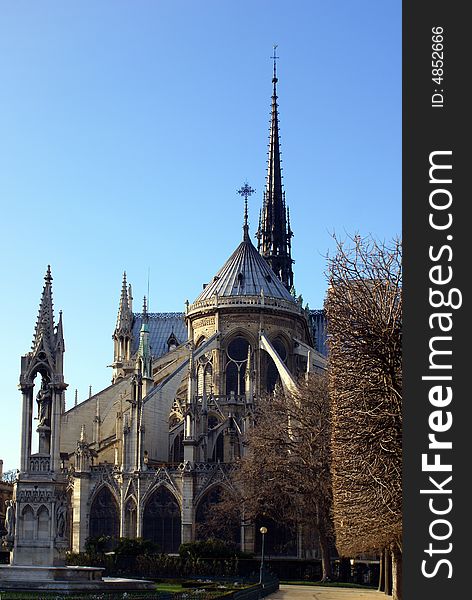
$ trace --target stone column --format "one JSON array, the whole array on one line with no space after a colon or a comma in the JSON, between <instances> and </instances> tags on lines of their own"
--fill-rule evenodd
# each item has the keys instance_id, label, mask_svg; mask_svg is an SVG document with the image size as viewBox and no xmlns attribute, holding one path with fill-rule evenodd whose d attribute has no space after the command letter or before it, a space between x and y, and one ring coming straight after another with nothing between
<instances>
[{"instance_id":1,"label":"stone column","mask_svg":"<svg viewBox=\"0 0 472 600\"><path fill-rule=\"evenodd\" d=\"M125 500L125 496L127 485L127 480L123 478L122 484L120 487L120 537L131 537L127 535L126 526L125 515L126 511Z\"/></svg>"},{"instance_id":2,"label":"stone column","mask_svg":"<svg viewBox=\"0 0 472 600\"><path fill-rule=\"evenodd\" d=\"M192 472L184 472L183 476L182 495L182 513L181 522L182 526L181 533L181 543L186 543L194 540L194 521L195 513L193 504L194 490L194 476Z\"/></svg>"},{"instance_id":3,"label":"stone column","mask_svg":"<svg viewBox=\"0 0 472 600\"><path fill-rule=\"evenodd\" d=\"M25 384L20 387L22 394L22 413L21 434L20 465L21 473L26 473L29 469L29 462L31 454L32 423L33 397L33 384Z\"/></svg>"},{"instance_id":4,"label":"stone column","mask_svg":"<svg viewBox=\"0 0 472 600\"><path fill-rule=\"evenodd\" d=\"M76 473L75 477L72 500L73 508L72 535L72 550L75 552L85 552L85 542L89 535L89 512L88 501L90 490L90 486L91 482L90 473Z\"/></svg>"},{"instance_id":5,"label":"stone column","mask_svg":"<svg viewBox=\"0 0 472 600\"><path fill-rule=\"evenodd\" d=\"M214 393L215 396L225 395L226 392L225 387L225 378L223 370L225 363L225 351L218 348L213 351Z\"/></svg>"},{"instance_id":6,"label":"stone column","mask_svg":"<svg viewBox=\"0 0 472 600\"><path fill-rule=\"evenodd\" d=\"M141 478L138 476L136 483L137 495L137 501L136 512L137 510L136 519L136 537L142 538L143 530L143 522L144 508L143 501L144 491L142 484Z\"/></svg>"},{"instance_id":7,"label":"stone column","mask_svg":"<svg viewBox=\"0 0 472 600\"><path fill-rule=\"evenodd\" d=\"M184 436L183 442L184 450L184 463L186 464L191 463L192 467L195 462L196 456L196 446L197 444L193 438L187 440ZM191 424L194 425L194 423Z\"/></svg>"},{"instance_id":8,"label":"stone column","mask_svg":"<svg viewBox=\"0 0 472 600\"><path fill-rule=\"evenodd\" d=\"M51 427L50 449L51 465L51 472L60 472L61 468L60 457L60 433L61 425L62 403L62 396L65 389L64 383L52 386Z\"/></svg>"}]
</instances>

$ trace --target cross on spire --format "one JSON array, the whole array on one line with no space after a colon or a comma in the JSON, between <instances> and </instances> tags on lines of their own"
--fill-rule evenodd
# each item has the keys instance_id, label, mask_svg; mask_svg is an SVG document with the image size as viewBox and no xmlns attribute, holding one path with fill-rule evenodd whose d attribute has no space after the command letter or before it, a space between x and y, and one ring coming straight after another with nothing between
<instances>
[{"instance_id":1,"label":"cross on spire","mask_svg":"<svg viewBox=\"0 0 472 600\"><path fill-rule=\"evenodd\" d=\"M276 70L276 60L280 57L276 55L276 50L278 46L277 44L274 44L273 49L273 55L270 57L272 58L274 63L273 68L273 83L276 83L277 81Z\"/></svg>"},{"instance_id":2,"label":"cross on spire","mask_svg":"<svg viewBox=\"0 0 472 600\"><path fill-rule=\"evenodd\" d=\"M249 238L248 213L248 199L256 190L249 186L248 182L246 180L245 184L236 192L245 198L245 210L244 215L243 236L243 240L248 242Z\"/></svg>"}]
</instances>

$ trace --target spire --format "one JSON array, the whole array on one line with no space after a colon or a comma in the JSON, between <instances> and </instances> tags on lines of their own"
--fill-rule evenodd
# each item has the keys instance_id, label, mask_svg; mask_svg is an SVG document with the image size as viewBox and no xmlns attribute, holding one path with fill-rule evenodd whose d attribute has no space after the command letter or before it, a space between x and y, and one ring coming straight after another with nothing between
<instances>
[{"instance_id":1,"label":"spire","mask_svg":"<svg viewBox=\"0 0 472 600\"><path fill-rule=\"evenodd\" d=\"M63 330L62 313L62 309L59 313L59 319L58 324L56 329L55 340L55 346L56 352L59 351L64 352L65 350L65 346Z\"/></svg>"},{"instance_id":2,"label":"spire","mask_svg":"<svg viewBox=\"0 0 472 600\"><path fill-rule=\"evenodd\" d=\"M243 230L243 240L245 241L249 241L249 235L248 214L248 201L246 196L245 201L244 219Z\"/></svg>"},{"instance_id":3,"label":"spire","mask_svg":"<svg viewBox=\"0 0 472 600\"><path fill-rule=\"evenodd\" d=\"M134 369L130 361L131 355L132 330L134 317L132 311L132 294L131 285L128 285L125 271L123 277L117 319L116 326L113 334L114 346L114 360L112 365L114 369L113 373L112 382L115 383L117 379L126 375L125 371Z\"/></svg>"},{"instance_id":4,"label":"spire","mask_svg":"<svg viewBox=\"0 0 472 600\"><path fill-rule=\"evenodd\" d=\"M149 320L147 308L147 298L145 295L143 299L142 318L142 323L147 325Z\"/></svg>"},{"instance_id":5,"label":"spire","mask_svg":"<svg viewBox=\"0 0 472 600\"><path fill-rule=\"evenodd\" d=\"M49 264L44 278L45 282L40 302L39 310L32 346L33 352L38 350L41 346L49 355L53 355L56 344L56 339L54 331L54 320L52 294L52 278L50 266Z\"/></svg>"},{"instance_id":6,"label":"spire","mask_svg":"<svg viewBox=\"0 0 472 600\"><path fill-rule=\"evenodd\" d=\"M132 291L132 287L130 283L128 286L128 303L129 311L132 312L132 306L133 300Z\"/></svg>"},{"instance_id":7,"label":"spire","mask_svg":"<svg viewBox=\"0 0 472 600\"><path fill-rule=\"evenodd\" d=\"M123 274L123 278L118 313L115 334L121 333L128 332L129 326L129 316L130 312L128 287L126 277L126 270Z\"/></svg>"},{"instance_id":8,"label":"spire","mask_svg":"<svg viewBox=\"0 0 472 600\"><path fill-rule=\"evenodd\" d=\"M147 301L146 296L144 296L143 303L142 318L142 322L140 330L140 337L138 350L136 360L137 358L137 364L140 369L143 378L152 379L152 361L151 350L149 342L149 329L147 307Z\"/></svg>"},{"instance_id":9,"label":"spire","mask_svg":"<svg viewBox=\"0 0 472 600\"><path fill-rule=\"evenodd\" d=\"M289 291L293 285L293 276L290 239L293 235L287 226L287 214L285 204L285 194L283 190L280 150L279 127L277 96L277 79L276 62L278 58L276 54L277 47L275 44L273 59L274 63L272 80L273 88L268 153L266 184L264 192L261 222L256 236L258 240L258 250Z\"/></svg>"},{"instance_id":10,"label":"spire","mask_svg":"<svg viewBox=\"0 0 472 600\"><path fill-rule=\"evenodd\" d=\"M63 356L65 348L61 312L57 327L55 327L52 293L52 280L51 269L48 265L44 279L44 284L40 301L38 315L32 342L31 351L22 357L21 364L20 385L32 383L36 374L40 371L43 381L59 381L61 385L67 387L63 380Z\"/></svg>"},{"instance_id":11,"label":"spire","mask_svg":"<svg viewBox=\"0 0 472 600\"><path fill-rule=\"evenodd\" d=\"M252 195L256 191L252 187L251 188L246 180L245 185L236 191L242 196L244 196L245 200L244 220L243 229L243 241L247 242L250 241L249 235L248 214L248 197Z\"/></svg>"}]
</instances>

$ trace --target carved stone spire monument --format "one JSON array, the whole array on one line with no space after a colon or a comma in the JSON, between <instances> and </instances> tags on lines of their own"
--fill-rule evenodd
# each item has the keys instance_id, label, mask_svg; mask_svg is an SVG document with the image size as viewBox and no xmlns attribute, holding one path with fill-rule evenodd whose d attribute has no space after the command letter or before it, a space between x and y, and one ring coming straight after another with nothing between
<instances>
[{"instance_id":1,"label":"carved stone spire monument","mask_svg":"<svg viewBox=\"0 0 472 600\"><path fill-rule=\"evenodd\" d=\"M20 388L22 395L21 467L15 489L16 527L11 561L12 565L65 566L65 553L68 546L67 516L63 514L65 506L67 512L66 476L61 471L60 444L61 415L63 411L63 394L68 385L64 383L63 368L64 341L62 326L62 312L56 328L54 321L52 294L52 276L48 265L31 351L21 358Z\"/></svg>"},{"instance_id":2,"label":"carved stone spire monument","mask_svg":"<svg viewBox=\"0 0 472 600\"><path fill-rule=\"evenodd\" d=\"M68 484L67 476L62 468L60 455L61 419L64 409L64 393L67 387L63 374L63 356L65 348L61 313L56 327L54 320L52 296L52 274L48 265L35 329L31 351L22 357L19 389L22 394L21 450L20 455L21 466L14 488L14 496L8 508L8 528L4 543L10 551L10 566L0 565L0 589L48 589L71 590L102 589L142 589L150 586L131 580L102 580L102 569L93 567L67 567L65 563L66 552L70 547L71 508L67 490Z\"/></svg>"}]
</instances>

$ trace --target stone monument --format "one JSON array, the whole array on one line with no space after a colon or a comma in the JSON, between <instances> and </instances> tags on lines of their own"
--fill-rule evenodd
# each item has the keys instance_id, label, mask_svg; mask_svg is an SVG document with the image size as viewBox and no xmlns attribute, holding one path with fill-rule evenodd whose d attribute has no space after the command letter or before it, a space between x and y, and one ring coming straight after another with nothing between
<instances>
[{"instance_id":1,"label":"stone monument","mask_svg":"<svg viewBox=\"0 0 472 600\"><path fill-rule=\"evenodd\" d=\"M21 358L21 371L19 388L22 394L22 411L20 469L14 487L13 500L7 500L5 519L6 534L2 542L10 551L10 566L0 565L0 589L31 590L38 589L79 590L110 589L117 590L144 589L152 588L152 583L130 580L101 579L103 569L92 567L66 566L65 555L70 546L70 517L67 476L61 467L60 450L61 416L64 410L64 393L68 385L64 383L63 368L64 340L61 314L56 327L54 323L50 269L48 266L31 351Z\"/></svg>"}]
</instances>

